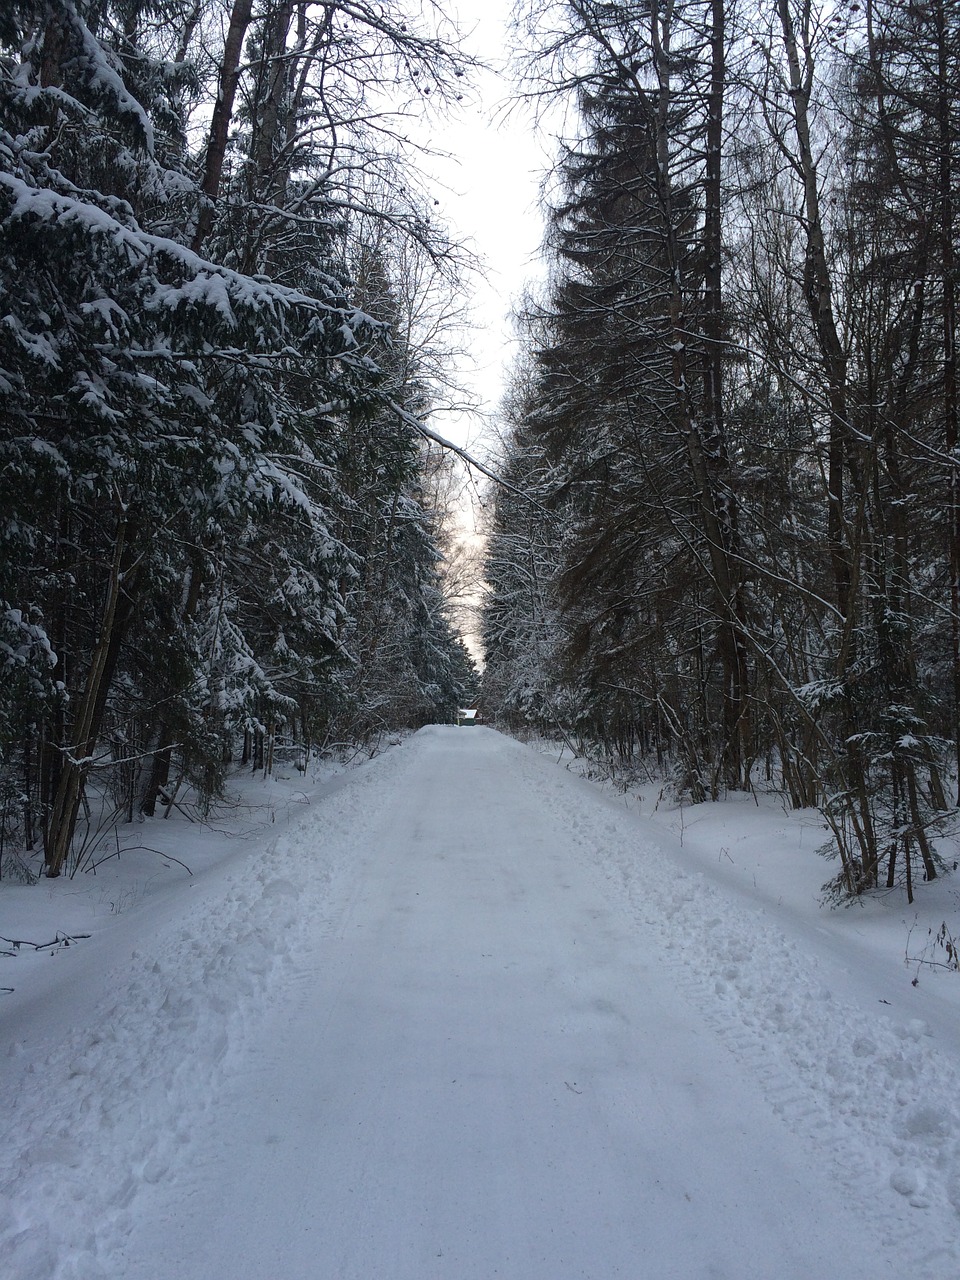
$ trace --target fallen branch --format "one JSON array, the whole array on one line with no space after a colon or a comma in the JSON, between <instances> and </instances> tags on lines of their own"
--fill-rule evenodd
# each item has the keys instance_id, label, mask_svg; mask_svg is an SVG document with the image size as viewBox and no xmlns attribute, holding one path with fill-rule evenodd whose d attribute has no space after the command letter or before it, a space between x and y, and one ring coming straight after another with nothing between
<instances>
[{"instance_id":1,"label":"fallen branch","mask_svg":"<svg viewBox=\"0 0 960 1280\"><path fill-rule=\"evenodd\" d=\"M91 935L84 934L68 935L58 930L55 938L49 942L40 944L21 939L14 939L0 936L0 941L9 945L13 950L0 953L7 956L13 956L23 947L27 947L36 951L40 951L59 946L69 946L80 940L89 939Z\"/></svg>"},{"instance_id":2,"label":"fallen branch","mask_svg":"<svg viewBox=\"0 0 960 1280\"><path fill-rule=\"evenodd\" d=\"M188 865L172 855L161 850L142 844L123 846L122 852L127 853L135 851L145 851L150 852L167 861L175 863L183 868L189 875L193 876L193 872ZM109 854L98 862L92 863L85 869L96 872L96 867L118 855Z\"/></svg>"}]
</instances>

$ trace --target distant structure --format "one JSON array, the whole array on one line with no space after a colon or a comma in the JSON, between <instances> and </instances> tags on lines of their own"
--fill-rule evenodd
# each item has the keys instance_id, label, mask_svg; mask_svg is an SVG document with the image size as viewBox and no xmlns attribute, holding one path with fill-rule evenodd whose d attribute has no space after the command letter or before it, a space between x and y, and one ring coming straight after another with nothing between
<instances>
[{"instance_id":1,"label":"distant structure","mask_svg":"<svg viewBox=\"0 0 960 1280\"><path fill-rule=\"evenodd\" d=\"M466 709L458 709L457 718L458 727L465 725L471 725L475 723L479 712L476 708Z\"/></svg>"}]
</instances>

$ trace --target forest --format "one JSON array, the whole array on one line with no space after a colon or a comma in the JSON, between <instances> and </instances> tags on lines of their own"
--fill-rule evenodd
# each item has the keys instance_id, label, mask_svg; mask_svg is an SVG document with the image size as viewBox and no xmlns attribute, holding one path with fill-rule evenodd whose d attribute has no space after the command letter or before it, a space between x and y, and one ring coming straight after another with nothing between
<instances>
[{"instance_id":1,"label":"forest","mask_svg":"<svg viewBox=\"0 0 960 1280\"><path fill-rule=\"evenodd\" d=\"M456 101L471 63L440 9L349 0L5 0L0 9L0 857L4 875L33 876L40 851L46 876L75 872L97 831L170 807L183 787L202 804L219 795L227 769L239 762L269 771L277 754L301 768L312 751L371 742L387 730L452 719L475 683L475 667L450 619L441 578L452 477L428 421L457 393L446 373L466 257L432 215L408 121Z\"/></svg>"},{"instance_id":2,"label":"forest","mask_svg":"<svg viewBox=\"0 0 960 1280\"><path fill-rule=\"evenodd\" d=\"M522 352L503 413L502 486L493 496L483 613L485 711L509 727L564 738L626 778L646 770L667 773L676 795L696 802L760 786L780 789L792 807L818 807L828 825L835 870L826 893L841 900L886 887L913 897L916 884L943 872L954 815L960 700L960 512L957 362L957 182L960 175L960 7L955 0L763 0L556 0L526 6L518 18L523 98L563 124L555 168L545 187L549 282L526 299L519 322Z\"/></svg>"},{"instance_id":3,"label":"forest","mask_svg":"<svg viewBox=\"0 0 960 1280\"><path fill-rule=\"evenodd\" d=\"M513 23L514 109L532 111L558 143L542 192L548 276L516 305L520 352L499 417L500 455L492 461L480 625L485 661L480 704L488 723L563 739L621 776L665 776L676 799L698 803L763 786L824 815L836 864L827 891L840 900L935 879L950 862L960 738L960 517L956 190L960 164L960 2L956 0L520 0ZM376 742L382 733L447 720L478 697L478 675L453 618L448 577L457 476L436 421L460 396L455 368L470 255L436 213L415 124L457 109L476 69L450 9L429 0L8 0L0 12L0 861L3 874L76 871L93 831L167 810L184 787L203 804L220 795L228 770Z\"/></svg>"}]
</instances>

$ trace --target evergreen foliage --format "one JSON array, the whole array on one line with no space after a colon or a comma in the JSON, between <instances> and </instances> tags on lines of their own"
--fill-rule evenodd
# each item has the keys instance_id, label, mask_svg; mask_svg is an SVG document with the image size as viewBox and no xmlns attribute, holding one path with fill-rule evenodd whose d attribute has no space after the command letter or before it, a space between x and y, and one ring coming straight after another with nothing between
<instances>
[{"instance_id":1,"label":"evergreen foliage","mask_svg":"<svg viewBox=\"0 0 960 1280\"><path fill-rule=\"evenodd\" d=\"M843 7L785 0L761 13L707 0L670 4L559 0L525 14L530 93L576 100L578 128L560 151L550 201L552 280L540 305L524 319L523 401L508 403L505 469L540 476L533 494L550 515L545 519L504 491L496 496L488 568L486 705L489 714L574 736L619 763L655 751L680 791L698 801L730 788L778 782L796 805L820 805L841 867L828 890L847 895L937 876L935 838L950 811L942 775L954 763L960 715L960 543L957 536L956 176L960 159L960 22L952 0L904 7L893 0ZM533 610L517 583L535 556L539 566L537 618L550 620L547 646L528 645L529 670L509 661L509 638L530 627Z\"/></svg>"},{"instance_id":2,"label":"evergreen foliage","mask_svg":"<svg viewBox=\"0 0 960 1280\"><path fill-rule=\"evenodd\" d=\"M403 17L358 7L316 9L292 0L234 0L220 53L208 45L219 4L185 6L178 0L31 0L8 9L0 37L0 771L24 777L24 843L43 839L47 875L66 866L90 774L102 775L124 816L153 812L185 779L212 798L240 738L264 765L278 737L307 746L451 714L469 670L446 616L438 573L437 520L418 500L422 451L412 417L429 406L389 374L392 364L416 367L416 344L390 308L367 307L352 261L364 251L350 205L428 246L439 262L452 261L452 249L411 204L358 191L356 173L388 171L380 73L388 66L417 68L442 92L464 69L454 46ZM393 606L389 663L357 629L377 589L377 610ZM377 718L342 706L344 686L358 704L378 703ZM400 527L386 531L382 515L401 512Z\"/></svg>"}]
</instances>

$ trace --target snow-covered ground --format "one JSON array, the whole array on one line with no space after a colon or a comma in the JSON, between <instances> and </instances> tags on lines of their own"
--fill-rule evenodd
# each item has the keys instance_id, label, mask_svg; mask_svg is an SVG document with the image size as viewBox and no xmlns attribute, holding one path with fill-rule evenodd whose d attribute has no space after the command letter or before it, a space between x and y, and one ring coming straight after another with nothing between
<instances>
[{"instance_id":1,"label":"snow-covered ground","mask_svg":"<svg viewBox=\"0 0 960 1280\"><path fill-rule=\"evenodd\" d=\"M0 936L37 943L88 933L89 939L0 959L0 1021L0 1274L19 1280L433 1280L609 1280L937 1278L957 1273L960 1248L960 975L919 961L943 959L927 930L960 932L956 881L921 886L914 908L895 895L837 911L820 906L822 828L814 817L749 799L683 809L614 796L552 759L486 729L430 729L338 778L269 780L243 793L256 806L222 811L211 830L172 816L126 832L127 852L74 879L0 888Z\"/></svg>"}]
</instances>

